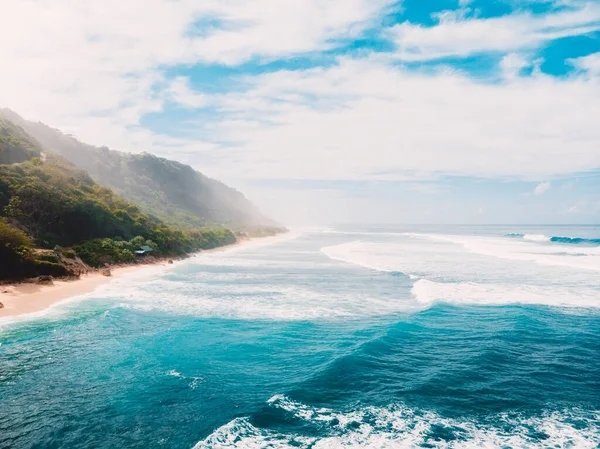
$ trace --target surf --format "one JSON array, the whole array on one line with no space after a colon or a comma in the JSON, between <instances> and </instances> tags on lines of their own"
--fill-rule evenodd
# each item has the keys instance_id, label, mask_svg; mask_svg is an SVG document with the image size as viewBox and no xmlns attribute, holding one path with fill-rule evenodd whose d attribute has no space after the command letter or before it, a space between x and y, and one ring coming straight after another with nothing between
<instances>
[{"instance_id":1,"label":"surf","mask_svg":"<svg viewBox=\"0 0 600 449\"><path fill-rule=\"evenodd\" d=\"M259 417L239 417L222 426L194 446L194 449L211 449L217 447L240 448L337 448L406 448L433 447L441 449L464 449L478 447L497 449L509 447L527 447L532 449L552 447L575 447L579 449L595 449L600 442L600 411L566 410L559 412L545 412L530 416L514 413L487 416L484 420L477 420L444 417L433 411L412 408L403 404L395 404L385 407L366 406L344 411L306 405L280 394L272 397L267 401L265 414L274 414L282 424L274 428L262 428L252 423Z\"/></svg>"},{"instance_id":2,"label":"surf","mask_svg":"<svg viewBox=\"0 0 600 449\"><path fill-rule=\"evenodd\" d=\"M521 238L525 240L540 242L549 242L566 244L577 245L584 245L595 246L600 245L600 238L586 238L580 237L558 236L548 236L541 234L531 234L513 233L509 233L505 235L506 237Z\"/></svg>"},{"instance_id":3,"label":"surf","mask_svg":"<svg viewBox=\"0 0 600 449\"><path fill-rule=\"evenodd\" d=\"M498 305L513 304L545 305L556 307L599 307L600 263L600 253L598 248L591 247L585 248L562 249L560 254L550 248L540 247L537 243L550 240L543 236L508 244L501 237L464 235L406 233L385 243L375 241L357 240L321 248L321 252L330 259L389 274L401 273L412 281L411 294L416 302L425 305L441 302L456 304Z\"/></svg>"}]
</instances>

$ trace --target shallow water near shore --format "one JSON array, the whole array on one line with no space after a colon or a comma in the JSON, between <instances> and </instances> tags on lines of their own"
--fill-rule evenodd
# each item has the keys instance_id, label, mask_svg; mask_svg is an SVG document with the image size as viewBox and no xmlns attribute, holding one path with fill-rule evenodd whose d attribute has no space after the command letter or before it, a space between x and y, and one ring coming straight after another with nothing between
<instances>
[{"instance_id":1,"label":"shallow water near shore","mask_svg":"<svg viewBox=\"0 0 600 449\"><path fill-rule=\"evenodd\" d=\"M597 448L600 444L600 251L598 227L408 227L336 228L307 231L275 243L235 248L192 258L166 271L125 277L102 287L84 301L69 301L34 319L0 323L0 448L147 448L286 447L319 448L367 447L376 448Z\"/></svg>"}]
</instances>

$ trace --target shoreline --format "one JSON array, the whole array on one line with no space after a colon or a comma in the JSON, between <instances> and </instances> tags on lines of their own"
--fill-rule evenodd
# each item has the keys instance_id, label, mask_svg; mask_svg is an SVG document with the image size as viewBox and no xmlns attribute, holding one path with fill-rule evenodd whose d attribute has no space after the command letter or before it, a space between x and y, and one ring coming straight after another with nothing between
<instances>
[{"instance_id":1,"label":"shoreline","mask_svg":"<svg viewBox=\"0 0 600 449\"><path fill-rule=\"evenodd\" d=\"M167 257L148 263L142 263L109 267L112 276L105 276L98 270L82 275L79 279L71 280L55 279L52 284L39 284L32 282L9 283L0 286L0 302L3 306L0 310L0 320L9 317L17 317L43 311L58 303L74 297L92 293L100 286L122 277L127 274L161 266L165 267L176 266L180 262L201 255L220 252L255 243L268 243L276 241L289 234L289 232L272 236L247 238L241 239L232 244L193 253L179 259L172 259L175 263L170 265Z\"/></svg>"}]
</instances>

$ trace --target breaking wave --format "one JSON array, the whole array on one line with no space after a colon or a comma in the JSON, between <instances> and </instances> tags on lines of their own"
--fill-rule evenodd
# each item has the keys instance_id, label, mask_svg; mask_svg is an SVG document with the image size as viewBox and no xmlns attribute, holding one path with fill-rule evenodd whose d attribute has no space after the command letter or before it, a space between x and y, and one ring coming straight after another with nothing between
<instances>
[{"instance_id":1,"label":"breaking wave","mask_svg":"<svg viewBox=\"0 0 600 449\"><path fill-rule=\"evenodd\" d=\"M596 247L583 250L564 251L560 254L530 242L507 243L501 238L457 235L407 234L405 239L383 244L372 242L356 241L322 248L321 252L331 259L391 274L402 273L414 281L411 291L414 300L422 305L430 305L436 302L459 304L496 305L515 304L546 305L556 307L600 307L600 292L598 288L600 281L600 256Z\"/></svg>"},{"instance_id":2,"label":"breaking wave","mask_svg":"<svg viewBox=\"0 0 600 449\"><path fill-rule=\"evenodd\" d=\"M521 238L525 240L540 242L551 242L568 244L581 245L600 245L600 239L592 239L579 237L557 236L548 236L541 234L530 234L514 233L510 233L505 235L508 237Z\"/></svg>"},{"instance_id":3,"label":"breaking wave","mask_svg":"<svg viewBox=\"0 0 600 449\"><path fill-rule=\"evenodd\" d=\"M351 319L387 315L396 313L413 312L423 308L405 293L394 297L383 297L368 289L357 291L350 295L334 290L320 288L319 283L315 284L312 277L289 279L273 271L266 271L265 265L259 265L261 272L246 269L247 263L239 263L223 271L224 265L196 265L188 272L185 267L166 276L150 279L128 280L124 282L117 282L104 286L96 292L95 297L112 302L113 306L134 310L207 318L286 321Z\"/></svg>"},{"instance_id":4,"label":"breaking wave","mask_svg":"<svg viewBox=\"0 0 600 449\"><path fill-rule=\"evenodd\" d=\"M500 305L514 304L537 305L547 305L557 307L600 307L600 300L598 290L591 288L584 288L576 289L553 286L547 286L515 284L486 284L471 282L435 282L421 278L414 285L411 291L418 302L425 304L430 304L437 301L455 304Z\"/></svg>"},{"instance_id":5,"label":"breaking wave","mask_svg":"<svg viewBox=\"0 0 600 449\"><path fill-rule=\"evenodd\" d=\"M277 423L288 423L274 428L260 427L252 417L239 417L219 428L196 445L193 449L224 448L308 448L314 449L335 448L427 448L450 449L485 448L492 449L515 448L567 448L590 449L597 448L600 443L600 415L599 411L566 410L558 412L547 412L532 416L510 413L488 416L477 421L465 418L446 418L432 411L414 409L401 404L384 407L363 407L348 411L337 411L327 408L312 407L290 399L283 395L275 395L268 401L264 412L278 417Z\"/></svg>"}]
</instances>

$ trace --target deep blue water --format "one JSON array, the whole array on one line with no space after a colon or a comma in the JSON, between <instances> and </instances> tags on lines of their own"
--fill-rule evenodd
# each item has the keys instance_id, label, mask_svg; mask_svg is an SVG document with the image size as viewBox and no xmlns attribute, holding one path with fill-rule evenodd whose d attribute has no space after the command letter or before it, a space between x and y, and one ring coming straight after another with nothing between
<instances>
[{"instance_id":1,"label":"deep blue water","mask_svg":"<svg viewBox=\"0 0 600 449\"><path fill-rule=\"evenodd\" d=\"M118 279L84 299L61 304L40 317L0 322L0 448L149 448L260 447L539 448L599 448L600 440L600 245L551 240L555 236L592 240L600 236L599 227L542 228L504 227L431 227L313 230L291 235L276 243L252 245L200 256L179 264Z\"/></svg>"}]
</instances>

